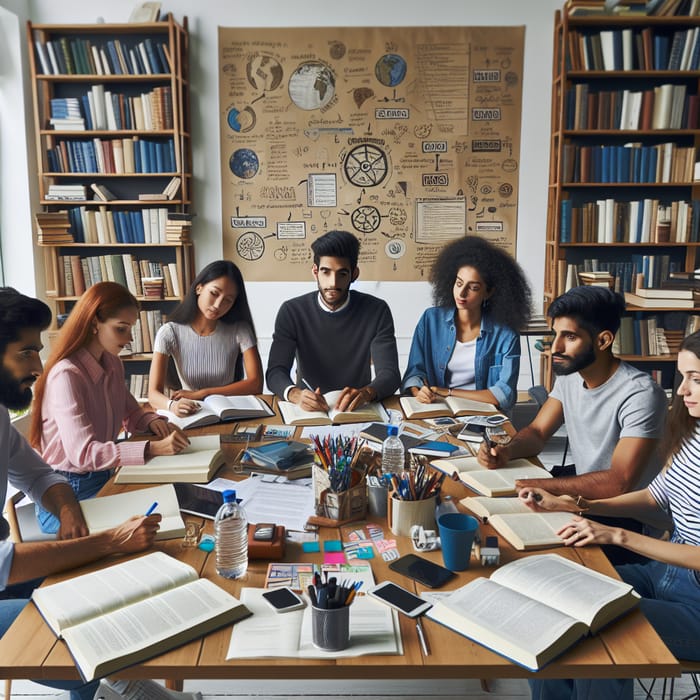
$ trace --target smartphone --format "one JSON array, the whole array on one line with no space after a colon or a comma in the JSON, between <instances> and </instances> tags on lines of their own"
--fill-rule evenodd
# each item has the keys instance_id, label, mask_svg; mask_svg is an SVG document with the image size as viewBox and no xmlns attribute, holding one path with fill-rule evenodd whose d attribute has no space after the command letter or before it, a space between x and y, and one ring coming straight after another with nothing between
<instances>
[{"instance_id":1,"label":"smartphone","mask_svg":"<svg viewBox=\"0 0 700 700\"><path fill-rule=\"evenodd\" d=\"M305 604L302 598L288 587L265 590L262 594L263 599L278 613L282 613L303 608Z\"/></svg>"},{"instance_id":2,"label":"smartphone","mask_svg":"<svg viewBox=\"0 0 700 700\"><path fill-rule=\"evenodd\" d=\"M395 571L415 580L431 588L437 588L441 586L455 575L452 571L431 561L413 554L408 554L392 562L388 567Z\"/></svg>"},{"instance_id":3,"label":"smartphone","mask_svg":"<svg viewBox=\"0 0 700 700\"><path fill-rule=\"evenodd\" d=\"M375 586L367 591L368 595L386 604L411 618L418 617L428 610L432 605L411 592L392 582L386 581Z\"/></svg>"}]
</instances>

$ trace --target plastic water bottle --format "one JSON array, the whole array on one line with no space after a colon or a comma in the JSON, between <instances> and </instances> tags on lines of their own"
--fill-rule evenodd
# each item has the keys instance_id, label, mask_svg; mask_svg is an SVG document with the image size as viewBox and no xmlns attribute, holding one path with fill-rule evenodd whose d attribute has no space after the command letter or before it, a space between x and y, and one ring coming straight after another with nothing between
<instances>
[{"instance_id":1,"label":"plastic water bottle","mask_svg":"<svg viewBox=\"0 0 700 700\"><path fill-rule=\"evenodd\" d=\"M392 473L397 474L403 471L405 467L405 452L403 444L398 435L398 426L390 424L387 429L387 436L382 445L382 455L381 466L383 474Z\"/></svg>"},{"instance_id":2,"label":"plastic water bottle","mask_svg":"<svg viewBox=\"0 0 700 700\"><path fill-rule=\"evenodd\" d=\"M435 512L435 517L436 521L442 515L448 513L454 513L459 512L457 507L451 495L440 496L440 502L436 505Z\"/></svg>"},{"instance_id":3,"label":"plastic water bottle","mask_svg":"<svg viewBox=\"0 0 700 700\"><path fill-rule=\"evenodd\" d=\"M214 526L215 530L215 541L216 569L218 574L227 578L240 578L246 573L248 564L248 545L247 522L245 511L237 502L235 490L224 490L223 495L224 502L216 513Z\"/></svg>"}]
</instances>

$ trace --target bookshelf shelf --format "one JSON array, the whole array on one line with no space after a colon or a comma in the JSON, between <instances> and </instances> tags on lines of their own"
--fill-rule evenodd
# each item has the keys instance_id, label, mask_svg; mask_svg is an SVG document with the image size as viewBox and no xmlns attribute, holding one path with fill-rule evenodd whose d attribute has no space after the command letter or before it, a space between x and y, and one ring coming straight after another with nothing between
<instances>
[{"instance_id":1,"label":"bookshelf shelf","mask_svg":"<svg viewBox=\"0 0 700 700\"><path fill-rule=\"evenodd\" d=\"M193 279L193 251L187 221L178 232L172 232L170 214L188 214L192 196L189 81L189 39L187 17L179 24L170 13L160 22L105 24L27 24L37 158L39 201L46 216L67 210L74 243L59 242L42 232L36 238L44 253L47 298L56 305L56 316L68 314L84 288L106 279L126 285L143 307L134 334L134 354L123 358L130 363L149 363L153 338L164 317L184 296ZM162 300L144 296L141 278L163 276L165 292ZM139 199L139 195L161 195L165 189L171 199Z\"/></svg>"},{"instance_id":2,"label":"bookshelf shelf","mask_svg":"<svg viewBox=\"0 0 700 700\"><path fill-rule=\"evenodd\" d=\"M545 256L545 310L552 300L578 282L578 274L585 271L609 271L620 294L633 291L643 273L642 286L659 287L673 270L688 272L700 267L700 182L694 180L694 167L700 156L700 17L613 16L607 15L578 17L561 12L555 13L549 194ZM670 306L656 309L629 306L617 342L617 355L630 362L639 363L669 387L676 353L660 354L656 341L665 330L668 339L686 328L682 319L698 311ZM545 383L552 385L551 358L544 356Z\"/></svg>"}]
</instances>

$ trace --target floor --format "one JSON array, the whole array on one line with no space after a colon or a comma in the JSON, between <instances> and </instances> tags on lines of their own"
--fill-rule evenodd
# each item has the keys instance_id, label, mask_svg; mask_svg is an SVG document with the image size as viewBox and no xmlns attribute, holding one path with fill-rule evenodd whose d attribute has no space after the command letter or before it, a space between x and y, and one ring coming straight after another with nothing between
<instances>
[{"instance_id":1,"label":"floor","mask_svg":"<svg viewBox=\"0 0 700 700\"><path fill-rule=\"evenodd\" d=\"M366 681L306 682L291 683L282 681L213 681L185 682L185 690L198 690L202 692L205 700L219 700L223 698L266 700L283 700L287 698L303 698L307 700L367 700L377 698L399 697L406 700L445 700L461 698L508 699L519 700L529 698L528 686L525 680L495 680L490 683L490 692L483 692L478 681L449 681L429 682L397 681L379 683ZM14 681L12 691L12 700L47 700L56 696L56 692L28 681ZM675 698L684 698L694 690L689 676L676 681ZM653 694L648 697L639 685L635 683L635 700L661 697L661 681L657 681Z\"/></svg>"}]
</instances>

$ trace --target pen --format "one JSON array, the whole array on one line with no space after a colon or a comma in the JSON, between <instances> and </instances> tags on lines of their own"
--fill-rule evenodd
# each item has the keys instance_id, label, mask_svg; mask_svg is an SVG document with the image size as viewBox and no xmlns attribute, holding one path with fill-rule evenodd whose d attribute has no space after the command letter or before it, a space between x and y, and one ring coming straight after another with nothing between
<instances>
[{"instance_id":1,"label":"pen","mask_svg":"<svg viewBox=\"0 0 700 700\"><path fill-rule=\"evenodd\" d=\"M314 392L314 390L307 380L302 377L301 381L309 391Z\"/></svg>"},{"instance_id":2,"label":"pen","mask_svg":"<svg viewBox=\"0 0 700 700\"><path fill-rule=\"evenodd\" d=\"M420 618L416 618L416 629L420 644L424 655L429 657L430 652L424 632L423 626Z\"/></svg>"},{"instance_id":3,"label":"pen","mask_svg":"<svg viewBox=\"0 0 700 700\"><path fill-rule=\"evenodd\" d=\"M154 512L158 505L158 501L154 502L153 502L151 506L150 506L145 514L146 517L150 516Z\"/></svg>"}]
</instances>

